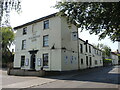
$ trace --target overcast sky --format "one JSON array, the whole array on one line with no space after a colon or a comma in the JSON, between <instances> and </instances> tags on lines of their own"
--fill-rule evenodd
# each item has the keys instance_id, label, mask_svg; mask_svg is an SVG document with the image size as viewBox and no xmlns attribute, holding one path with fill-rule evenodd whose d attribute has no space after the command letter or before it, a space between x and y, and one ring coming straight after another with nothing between
<instances>
[{"instance_id":1,"label":"overcast sky","mask_svg":"<svg viewBox=\"0 0 120 90\"><path fill-rule=\"evenodd\" d=\"M14 27L18 26L31 21L42 17L56 12L59 11L51 7L55 5L56 1L57 0L20 0L22 1L21 5L22 3L22 13L18 15L16 12L12 12L11 15L11 26ZM89 43L93 44L93 43L97 44L98 43L102 43L106 45L107 45L112 48L112 51L116 51L118 48L118 44L117 42L113 43L108 39L108 37L103 40L99 41L98 40L98 36L96 35L89 35L89 32L88 31L84 31L80 33L79 36L80 38L84 40L88 40Z\"/></svg>"}]
</instances>

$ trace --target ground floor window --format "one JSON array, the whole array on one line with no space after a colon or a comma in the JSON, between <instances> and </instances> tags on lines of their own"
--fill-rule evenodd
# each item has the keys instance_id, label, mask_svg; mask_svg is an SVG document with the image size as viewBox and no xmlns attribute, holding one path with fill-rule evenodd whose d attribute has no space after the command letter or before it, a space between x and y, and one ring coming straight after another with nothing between
<instances>
[{"instance_id":1,"label":"ground floor window","mask_svg":"<svg viewBox=\"0 0 120 90\"><path fill-rule=\"evenodd\" d=\"M95 60L95 65L97 65L97 60Z\"/></svg>"},{"instance_id":2,"label":"ground floor window","mask_svg":"<svg viewBox=\"0 0 120 90\"><path fill-rule=\"evenodd\" d=\"M48 53L44 53L46 54L43 54L43 66L48 66Z\"/></svg>"},{"instance_id":3,"label":"ground floor window","mask_svg":"<svg viewBox=\"0 0 120 90\"><path fill-rule=\"evenodd\" d=\"M90 61L90 67L92 64L92 57L89 57Z\"/></svg>"},{"instance_id":4,"label":"ground floor window","mask_svg":"<svg viewBox=\"0 0 120 90\"><path fill-rule=\"evenodd\" d=\"M100 60L100 64L102 64L102 60Z\"/></svg>"},{"instance_id":5,"label":"ground floor window","mask_svg":"<svg viewBox=\"0 0 120 90\"><path fill-rule=\"evenodd\" d=\"M21 67L23 67L25 62L25 56L21 56Z\"/></svg>"},{"instance_id":6,"label":"ground floor window","mask_svg":"<svg viewBox=\"0 0 120 90\"><path fill-rule=\"evenodd\" d=\"M88 67L88 56L86 56L86 64Z\"/></svg>"}]
</instances>

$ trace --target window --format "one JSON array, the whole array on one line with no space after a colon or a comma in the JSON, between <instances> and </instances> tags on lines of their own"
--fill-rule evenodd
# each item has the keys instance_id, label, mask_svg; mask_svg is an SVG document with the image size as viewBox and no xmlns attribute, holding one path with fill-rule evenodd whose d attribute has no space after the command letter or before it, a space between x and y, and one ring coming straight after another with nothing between
<instances>
[{"instance_id":1,"label":"window","mask_svg":"<svg viewBox=\"0 0 120 90\"><path fill-rule=\"evenodd\" d=\"M84 45L80 44L80 53L83 53L83 46Z\"/></svg>"},{"instance_id":2,"label":"window","mask_svg":"<svg viewBox=\"0 0 120 90\"><path fill-rule=\"evenodd\" d=\"M102 60L100 60L100 64L102 64Z\"/></svg>"},{"instance_id":3,"label":"window","mask_svg":"<svg viewBox=\"0 0 120 90\"><path fill-rule=\"evenodd\" d=\"M97 60L95 60L95 65L97 65Z\"/></svg>"},{"instance_id":4,"label":"window","mask_svg":"<svg viewBox=\"0 0 120 90\"><path fill-rule=\"evenodd\" d=\"M26 48L26 40L22 40L22 50L25 50Z\"/></svg>"},{"instance_id":5,"label":"window","mask_svg":"<svg viewBox=\"0 0 120 90\"><path fill-rule=\"evenodd\" d=\"M86 64L88 67L88 56L86 56Z\"/></svg>"},{"instance_id":6,"label":"window","mask_svg":"<svg viewBox=\"0 0 120 90\"><path fill-rule=\"evenodd\" d=\"M23 67L25 62L25 56L21 56L21 67Z\"/></svg>"},{"instance_id":7,"label":"window","mask_svg":"<svg viewBox=\"0 0 120 90\"><path fill-rule=\"evenodd\" d=\"M48 66L48 53L44 54L43 55L43 66Z\"/></svg>"},{"instance_id":8,"label":"window","mask_svg":"<svg viewBox=\"0 0 120 90\"><path fill-rule=\"evenodd\" d=\"M94 54L96 54L96 49L94 49Z\"/></svg>"},{"instance_id":9,"label":"window","mask_svg":"<svg viewBox=\"0 0 120 90\"><path fill-rule=\"evenodd\" d=\"M97 51L97 56L98 54L98 49Z\"/></svg>"},{"instance_id":10,"label":"window","mask_svg":"<svg viewBox=\"0 0 120 90\"><path fill-rule=\"evenodd\" d=\"M92 57L89 57L90 63L90 67L92 64Z\"/></svg>"},{"instance_id":11,"label":"window","mask_svg":"<svg viewBox=\"0 0 120 90\"><path fill-rule=\"evenodd\" d=\"M86 52L88 52L87 44L85 45L86 49Z\"/></svg>"},{"instance_id":12,"label":"window","mask_svg":"<svg viewBox=\"0 0 120 90\"><path fill-rule=\"evenodd\" d=\"M45 20L47 21L44 21L44 29L48 29L49 27L49 20Z\"/></svg>"},{"instance_id":13,"label":"window","mask_svg":"<svg viewBox=\"0 0 120 90\"><path fill-rule=\"evenodd\" d=\"M44 35L46 36L43 36L43 47L48 47L49 46L48 41L48 35Z\"/></svg>"},{"instance_id":14,"label":"window","mask_svg":"<svg viewBox=\"0 0 120 90\"><path fill-rule=\"evenodd\" d=\"M83 59L81 59L81 64L83 64Z\"/></svg>"},{"instance_id":15,"label":"window","mask_svg":"<svg viewBox=\"0 0 120 90\"><path fill-rule=\"evenodd\" d=\"M77 40L77 32L72 32L72 40Z\"/></svg>"},{"instance_id":16,"label":"window","mask_svg":"<svg viewBox=\"0 0 120 90\"><path fill-rule=\"evenodd\" d=\"M101 56L101 51L99 51L99 55Z\"/></svg>"},{"instance_id":17,"label":"window","mask_svg":"<svg viewBox=\"0 0 120 90\"><path fill-rule=\"evenodd\" d=\"M91 46L89 46L89 53L91 53Z\"/></svg>"},{"instance_id":18,"label":"window","mask_svg":"<svg viewBox=\"0 0 120 90\"><path fill-rule=\"evenodd\" d=\"M27 34L27 27L24 27L23 30L23 35Z\"/></svg>"}]
</instances>

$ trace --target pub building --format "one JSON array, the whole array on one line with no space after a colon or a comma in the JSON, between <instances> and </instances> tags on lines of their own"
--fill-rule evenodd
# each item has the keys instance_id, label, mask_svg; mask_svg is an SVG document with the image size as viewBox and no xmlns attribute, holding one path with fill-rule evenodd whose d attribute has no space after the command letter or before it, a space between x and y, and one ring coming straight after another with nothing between
<instances>
[{"instance_id":1,"label":"pub building","mask_svg":"<svg viewBox=\"0 0 120 90\"><path fill-rule=\"evenodd\" d=\"M102 55L102 51L96 48L92 45L88 43L88 40L85 41L79 38L78 37L78 28L74 25L72 23L70 27L67 23L66 17L64 16L59 16L55 13L50 15L49 15L33 21L27 23L16 27L13 29L16 31L15 42L15 49L14 64L14 68L22 70L31 70L38 71L42 70L49 71L65 71L83 69L96 67L103 66Z\"/></svg>"}]
</instances>

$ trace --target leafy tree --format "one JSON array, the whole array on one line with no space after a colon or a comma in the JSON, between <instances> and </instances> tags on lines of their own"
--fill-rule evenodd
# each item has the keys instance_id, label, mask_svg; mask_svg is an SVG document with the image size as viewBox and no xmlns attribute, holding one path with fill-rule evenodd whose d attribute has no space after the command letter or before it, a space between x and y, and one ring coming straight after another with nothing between
<instances>
[{"instance_id":1,"label":"leafy tree","mask_svg":"<svg viewBox=\"0 0 120 90\"><path fill-rule=\"evenodd\" d=\"M18 12L22 11L21 10L21 1L19 0L0 0L0 27L5 26L10 26L10 13L13 9L14 10Z\"/></svg>"},{"instance_id":2,"label":"leafy tree","mask_svg":"<svg viewBox=\"0 0 120 90\"><path fill-rule=\"evenodd\" d=\"M2 59L3 59L3 61L7 63L8 59L10 62L12 58L10 57L14 57L13 56L8 47L9 46L10 46L13 40L14 36L14 35L11 29L10 24L10 12L13 10L17 11L18 13L21 12L21 1L19 0L0 0L0 53L3 53L1 54L0 54L0 58L3 58L1 59L0 60L0 64ZM0 65L1 67L1 63Z\"/></svg>"},{"instance_id":3,"label":"leafy tree","mask_svg":"<svg viewBox=\"0 0 120 90\"><path fill-rule=\"evenodd\" d=\"M13 54L12 53L9 49L9 47L13 44L14 38L14 32L13 32L11 27L2 27L0 31L1 34L2 32L2 55L3 63L6 63L7 65L7 63L12 61Z\"/></svg>"},{"instance_id":4,"label":"leafy tree","mask_svg":"<svg viewBox=\"0 0 120 90\"><path fill-rule=\"evenodd\" d=\"M93 44L95 47L101 50L102 50L103 59L103 63L104 65L108 65L112 63L112 59L110 59L111 57L111 48L108 46L103 44L99 44L99 42L97 45ZM107 58L106 59L106 57L107 57Z\"/></svg>"},{"instance_id":5,"label":"leafy tree","mask_svg":"<svg viewBox=\"0 0 120 90\"><path fill-rule=\"evenodd\" d=\"M106 2L108 3L104 2L58 2L55 6L55 8L59 9L61 11L57 14L64 16L65 15L67 16L67 20L69 24L75 24L77 27L82 29L81 31L85 28L87 30L89 30L90 34L96 33L94 34L98 35L100 40L105 38L108 35L112 41L114 41L118 40L119 37L120 39L120 20L119 22L120 16L120 2Z\"/></svg>"}]
</instances>

